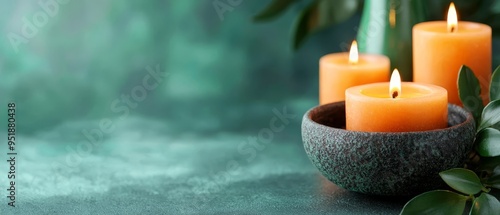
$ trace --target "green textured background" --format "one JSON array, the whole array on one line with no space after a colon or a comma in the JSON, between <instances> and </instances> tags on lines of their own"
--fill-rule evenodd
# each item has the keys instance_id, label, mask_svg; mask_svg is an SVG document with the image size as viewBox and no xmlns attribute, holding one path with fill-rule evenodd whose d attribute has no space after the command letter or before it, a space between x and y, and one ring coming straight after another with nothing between
<instances>
[{"instance_id":1,"label":"green textured background","mask_svg":"<svg viewBox=\"0 0 500 215\"><path fill-rule=\"evenodd\" d=\"M72 1L59 7L58 12L48 18L46 24L37 28L38 32L15 49L8 36L14 34L21 36L25 18L32 21L43 9L35 1L21 0L17 1L1 1L0 14L0 113L0 147L0 160L6 160L6 111L8 101L17 104L17 208L6 207L8 163L0 161L0 214L134 214L138 213L165 214L238 214L242 213L277 214L339 213L370 214L398 213L405 200L377 198L347 192L321 178L304 153L300 137L301 114L317 103L318 59L324 54L340 51L343 44L355 38L359 14L344 23L315 35L296 53L291 50L290 29L300 8L296 6L272 23L254 24L251 19L268 1L242 1L219 17L212 0L120 1ZM145 68L158 66L169 76L142 101L125 116L111 109L112 103L138 86L147 73ZM262 130L268 128L271 120L284 108L295 117L279 132L273 133L269 141L262 141ZM97 128L102 119L110 119L115 130L106 134L88 149L82 148L89 140L84 134ZM227 168L228 163L237 164L237 168Z\"/></svg>"}]
</instances>

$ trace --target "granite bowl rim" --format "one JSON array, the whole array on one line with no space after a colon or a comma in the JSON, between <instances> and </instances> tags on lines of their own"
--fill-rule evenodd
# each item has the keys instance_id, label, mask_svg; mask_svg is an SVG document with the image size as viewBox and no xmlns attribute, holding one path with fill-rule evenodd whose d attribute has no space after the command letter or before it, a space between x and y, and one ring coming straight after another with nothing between
<instances>
[{"instance_id":1,"label":"granite bowl rim","mask_svg":"<svg viewBox=\"0 0 500 215\"><path fill-rule=\"evenodd\" d=\"M421 131L399 132L379 132L357 131L348 130L346 129L333 127L318 123L311 118L311 112L322 107L334 106L339 105L343 105L345 108L345 101L340 101L338 102L334 102L315 106L306 111L303 118L307 120L312 126L319 127L324 129L337 131L340 132L352 133L356 135L387 135L392 136L419 135L432 133L447 132L452 132L452 131L465 126L472 123L475 127L475 122L473 116L470 112L459 106L448 102L448 117L451 111L455 112L463 116L465 115L466 119L462 122L445 128L429 130Z\"/></svg>"}]
</instances>

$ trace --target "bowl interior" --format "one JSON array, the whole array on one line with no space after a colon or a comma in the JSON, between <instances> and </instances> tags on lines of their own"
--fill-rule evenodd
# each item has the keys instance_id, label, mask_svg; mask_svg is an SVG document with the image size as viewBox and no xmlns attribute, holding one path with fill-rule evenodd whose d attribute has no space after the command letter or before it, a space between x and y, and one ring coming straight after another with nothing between
<instances>
[{"instance_id":1,"label":"bowl interior","mask_svg":"<svg viewBox=\"0 0 500 215\"><path fill-rule=\"evenodd\" d=\"M336 102L319 106L310 110L309 117L312 121L323 126L327 126L332 128L345 129L346 125L345 106L345 102ZM473 120L472 116L467 112L461 108L455 105L450 104L448 107L448 127L444 129L451 129L455 127L465 123L470 120ZM402 133L419 133L417 132L399 132ZM359 131L349 131L352 132L361 132ZM370 133L378 133L376 132L367 132ZM438 130L443 130L443 129L435 129ZM366 133L365 131L360 133Z\"/></svg>"}]
</instances>

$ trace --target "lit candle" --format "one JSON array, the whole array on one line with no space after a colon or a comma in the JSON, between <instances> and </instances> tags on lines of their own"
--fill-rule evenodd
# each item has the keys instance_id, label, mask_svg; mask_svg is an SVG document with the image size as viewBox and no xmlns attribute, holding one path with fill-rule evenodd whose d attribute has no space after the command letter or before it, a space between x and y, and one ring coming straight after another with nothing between
<instances>
[{"instance_id":1,"label":"lit candle","mask_svg":"<svg viewBox=\"0 0 500 215\"><path fill-rule=\"evenodd\" d=\"M446 89L435 85L406 82L401 83L401 79L396 69L391 77L390 83L375 83L353 87L346 90L346 130L374 132L399 132L422 131L445 128L447 127L447 94Z\"/></svg>"},{"instance_id":2,"label":"lit candle","mask_svg":"<svg viewBox=\"0 0 500 215\"><path fill-rule=\"evenodd\" d=\"M320 59L319 84L319 100L320 104L324 104L339 101L345 101L345 90L350 87L370 83L381 82L388 81L390 69L390 62L388 57L382 55L368 54L362 54L358 55L356 41L353 41L350 52L327 54Z\"/></svg>"},{"instance_id":3,"label":"lit candle","mask_svg":"<svg viewBox=\"0 0 500 215\"><path fill-rule=\"evenodd\" d=\"M488 87L491 77L491 55L492 51L491 32L491 28L486 25L478 23L457 21L457 14L453 2L448 12L448 17L447 22L443 21L426 22L418 24L413 27L413 34L414 82L434 84L441 86L447 89L450 103L461 104L458 94L457 79L459 70L462 65L466 65L471 68L480 81L481 89L481 96L485 104L488 100Z\"/></svg>"}]
</instances>

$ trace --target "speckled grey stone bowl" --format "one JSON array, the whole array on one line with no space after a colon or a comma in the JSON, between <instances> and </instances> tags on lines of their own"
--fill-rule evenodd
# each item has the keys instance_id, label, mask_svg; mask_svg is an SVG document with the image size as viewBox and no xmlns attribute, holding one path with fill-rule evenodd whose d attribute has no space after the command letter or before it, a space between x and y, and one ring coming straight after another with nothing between
<instances>
[{"instance_id":1,"label":"speckled grey stone bowl","mask_svg":"<svg viewBox=\"0 0 500 215\"><path fill-rule=\"evenodd\" d=\"M413 195L444 186L438 172L456 167L463 167L465 159L473 144L475 133L475 123L471 114L459 106L453 105L448 105L448 128L418 132L362 132L345 130L345 102L337 102L314 107L305 113L302 123L302 137L306 153L312 162L324 176L337 185L348 190L373 195L400 196Z\"/></svg>"}]
</instances>

